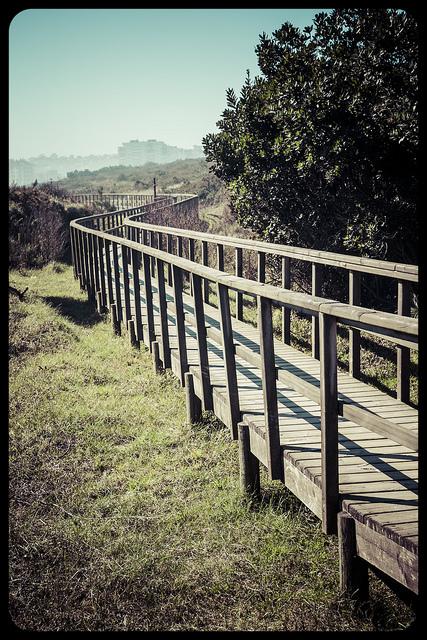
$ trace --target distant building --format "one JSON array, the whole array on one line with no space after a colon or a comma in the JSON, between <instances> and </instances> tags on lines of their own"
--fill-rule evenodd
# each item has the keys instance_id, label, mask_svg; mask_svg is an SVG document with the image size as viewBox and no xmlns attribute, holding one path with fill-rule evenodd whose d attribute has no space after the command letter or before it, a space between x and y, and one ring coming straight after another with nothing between
<instances>
[{"instance_id":1,"label":"distant building","mask_svg":"<svg viewBox=\"0 0 427 640\"><path fill-rule=\"evenodd\" d=\"M21 186L25 186L33 183L35 179L34 169L33 165L29 162L25 160L17 160L9 159L9 184L15 183L17 185Z\"/></svg>"},{"instance_id":2,"label":"distant building","mask_svg":"<svg viewBox=\"0 0 427 640\"><path fill-rule=\"evenodd\" d=\"M148 162L159 163L167 163L182 159L203 157L202 146L195 146L191 149L185 149L168 145L161 141L151 139L145 141L133 140L121 144L118 148L118 155L120 164L135 166L139 166Z\"/></svg>"}]
</instances>

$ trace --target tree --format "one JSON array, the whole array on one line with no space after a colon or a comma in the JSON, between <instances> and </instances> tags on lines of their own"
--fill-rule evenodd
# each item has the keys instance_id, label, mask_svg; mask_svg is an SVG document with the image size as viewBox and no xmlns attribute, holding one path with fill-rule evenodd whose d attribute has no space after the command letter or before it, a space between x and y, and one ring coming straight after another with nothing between
<instances>
[{"instance_id":1,"label":"tree","mask_svg":"<svg viewBox=\"0 0 427 640\"><path fill-rule=\"evenodd\" d=\"M256 49L261 74L252 81L248 75L238 98L232 89L227 90L227 107L218 123L219 133L205 135L203 142L204 152L215 174L228 185L232 207L241 225L254 231L267 240L405 262L416 262L417 219L416 214L416 158L418 135L417 59L418 35L416 20L408 12L392 9L335 9L330 13L317 13L313 26L301 30L287 22L270 37L262 34Z\"/></svg>"}]
</instances>

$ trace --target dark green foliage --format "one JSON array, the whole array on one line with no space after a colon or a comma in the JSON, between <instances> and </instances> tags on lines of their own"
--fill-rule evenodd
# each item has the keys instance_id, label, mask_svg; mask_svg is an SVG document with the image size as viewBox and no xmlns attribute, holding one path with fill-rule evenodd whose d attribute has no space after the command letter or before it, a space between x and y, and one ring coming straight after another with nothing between
<instances>
[{"instance_id":1,"label":"dark green foliage","mask_svg":"<svg viewBox=\"0 0 427 640\"><path fill-rule=\"evenodd\" d=\"M242 226L252 229L267 240L411 263L416 262L417 219L416 214L416 159L418 128L417 75L418 34L416 21L408 12L392 9L334 9L330 14L318 13L313 26L300 30L287 22L270 37L263 33L256 48L261 75L252 81L248 75L238 98L232 89L227 90L227 106L218 124L220 133L207 135L203 141L206 158L213 163L213 172L229 186L232 206Z\"/></svg>"}]
</instances>

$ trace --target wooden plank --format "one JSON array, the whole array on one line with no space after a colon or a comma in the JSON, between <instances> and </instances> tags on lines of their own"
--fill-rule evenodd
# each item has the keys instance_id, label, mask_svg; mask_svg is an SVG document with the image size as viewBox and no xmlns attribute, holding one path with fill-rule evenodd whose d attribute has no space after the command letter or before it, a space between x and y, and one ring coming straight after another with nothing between
<instances>
[{"instance_id":1,"label":"wooden plank","mask_svg":"<svg viewBox=\"0 0 427 640\"><path fill-rule=\"evenodd\" d=\"M325 534L337 533L338 489L338 421L337 382L336 319L320 313L319 319L320 347L320 383L321 432L322 480L322 529Z\"/></svg>"},{"instance_id":2,"label":"wooden plank","mask_svg":"<svg viewBox=\"0 0 427 640\"><path fill-rule=\"evenodd\" d=\"M284 480L283 473L283 459L281 454L276 383L276 371L274 359L273 327L272 322L272 310L270 301L261 297L258 301L258 323L260 335L261 370L266 436L268 467L268 472L270 480Z\"/></svg>"},{"instance_id":3,"label":"wooden plank","mask_svg":"<svg viewBox=\"0 0 427 640\"><path fill-rule=\"evenodd\" d=\"M394 541L389 539L368 527L356 521L355 525L356 529L356 538L357 554L381 570L412 591L418 594L418 557L412 552L400 546Z\"/></svg>"}]
</instances>

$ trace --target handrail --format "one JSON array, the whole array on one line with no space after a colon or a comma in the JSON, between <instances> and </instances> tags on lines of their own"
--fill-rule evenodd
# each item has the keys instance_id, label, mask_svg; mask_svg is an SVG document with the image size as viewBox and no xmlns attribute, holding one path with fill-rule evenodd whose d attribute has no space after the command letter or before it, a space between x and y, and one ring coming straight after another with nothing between
<instances>
[{"instance_id":1,"label":"handrail","mask_svg":"<svg viewBox=\"0 0 427 640\"><path fill-rule=\"evenodd\" d=\"M190 274L196 332L201 365L203 408L212 408L210 378L206 339L207 334L222 343L230 424L233 437L237 438L237 426L240 416L235 355L254 363L261 368L264 403L266 460L270 479L284 479L282 447L280 443L276 380L283 380L298 391L320 403L323 527L326 533L335 533L338 499L338 416L342 415L407 447L418 450L417 434L371 412L367 408L348 402L339 394L337 382L337 323L343 323L352 330L369 331L397 344L399 349L418 349L418 321L403 314L393 314L294 291L224 272L223 252L218 250L219 269L194 261L195 232L179 230L193 245L192 260L162 249L160 239L171 228L146 225L141 228L128 223L129 210L97 216L87 216L70 222L72 255L75 275L87 290L89 299L97 302L98 309L110 308L115 331L120 333L120 323L125 319L133 341L144 340L153 352L156 339L153 304L152 279L156 273L163 360L165 366L171 362L168 329L165 266L172 276L169 283L173 290L178 349L179 375L182 385L189 370L185 332L185 315L183 303L183 280L185 274ZM272 315L273 304L305 313L317 320L319 333L320 390L277 366L274 350ZM229 293L231 289L239 294L256 296L258 304L259 353L249 354L247 348L235 341L232 328ZM217 287L221 331L206 326L201 285L206 282L214 282ZM144 285L145 315L148 334L142 328L140 283ZM157 233L158 247L148 246L145 232ZM165 207L165 201L160 199L145 206L145 211ZM134 316L131 316L130 279L134 288ZM119 236L125 232L142 237L143 242ZM121 269L119 265L119 247L121 252ZM125 293L123 305L121 290ZM203 234L202 243L208 242ZM140 282L141 268L144 276Z\"/></svg>"},{"instance_id":2,"label":"handrail","mask_svg":"<svg viewBox=\"0 0 427 640\"><path fill-rule=\"evenodd\" d=\"M320 312L335 316L338 321L343 323L350 327L358 328L382 335L393 342L402 343L410 343L412 348L416 349L418 345L418 319L406 317L342 303L335 300L279 288L275 286L228 274L214 268L205 266L182 257L171 254L125 238L117 238L117 242L130 249L139 250L151 257L160 259L189 273L193 273L203 278L226 286L232 290L255 296L261 296L280 305L318 317ZM106 240L116 240L110 233L100 231L83 226L80 222L92 219L86 217L74 220L70 223L72 227L80 228Z\"/></svg>"},{"instance_id":3,"label":"handrail","mask_svg":"<svg viewBox=\"0 0 427 640\"><path fill-rule=\"evenodd\" d=\"M418 282L418 266L414 265L385 261L349 255L272 243L264 241L253 240L207 233L192 231L191 238L232 247L237 247L262 252L266 254L291 257L296 259L358 271L414 282ZM127 216L126 225L162 233L166 233L181 237L188 237L188 230L178 228L155 225L139 222Z\"/></svg>"}]
</instances>

